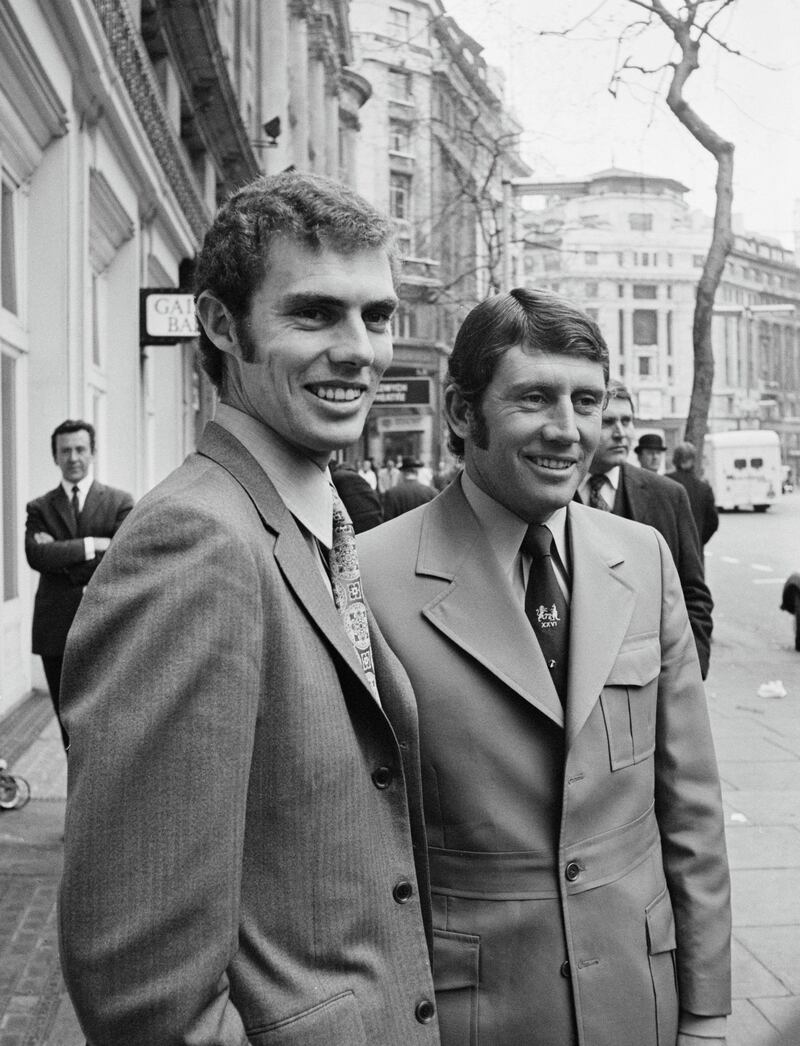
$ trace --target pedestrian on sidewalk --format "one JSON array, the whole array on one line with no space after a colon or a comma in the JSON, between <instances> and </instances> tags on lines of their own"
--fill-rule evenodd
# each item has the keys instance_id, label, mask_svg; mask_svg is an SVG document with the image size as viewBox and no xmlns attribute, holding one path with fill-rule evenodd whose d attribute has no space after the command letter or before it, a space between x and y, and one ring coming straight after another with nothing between
<instances>
[{"instance_id":1,"label":"pedestrian on sidewalk","mask_svg":"<svg viewBox=\"0 0 800 1046\"><path fill-rule=\"evenodd\" d=\"M132 496L127 492L94 481L92 471L96 447L95 428L87 421L67 419L51 434L51 449L54 462L61 472L61 481L57 488L27 504L25 548L28 565L41 574L34 602L32 629L32 652L40 655L65 749L68 745L68 737L60 712L60 683L66 638L87 585L109 547L111 540L134 505Z\"/></svg>"},{"instance_id":2,"label":"pedestrian on sidewalk","mask_svg":"<svg viewBox=\"0 0 800 1046\"><path fill-rule=\"evenodd\" d=\"M195 453L141 501L106 559L76 619L66 653L63 704L71 741L59 939L65 980L90 1046L240 1046L245 1043L438 1046L427 932L430 922L414 699L409 683L364 604L352 525L329 478L331 452L357 442L391 353L391 319L395 306L393 225L351 190L326 178L289 172L257 180L237 191L217 213L196 264L196 297L203 365L220 392L220 404Z\"/></svg>"}]
</instances>

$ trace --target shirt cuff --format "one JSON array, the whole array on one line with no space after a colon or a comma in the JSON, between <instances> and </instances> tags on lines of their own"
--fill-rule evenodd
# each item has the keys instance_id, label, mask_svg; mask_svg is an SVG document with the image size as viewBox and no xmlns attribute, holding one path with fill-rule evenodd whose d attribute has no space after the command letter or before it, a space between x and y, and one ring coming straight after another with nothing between
<instances>
[{"instance_id":1,"label":"shirt cuff","mask_svg":"<svg viewBox=\"0 0 800 1046\"><path fill-rule=\"evenodd\" d=\"M84 552L85 560L88 561L93 560L96 556L96 552L94 540L93 536L83 537L84 547Z\"/></svg>"},{"instance_id":2,"label":"shirt cuff","mask_svg":"<svg viewBox=\"0 0 800 1046\"><path fill-rule=\"evenodd\" d=\"M681 1010L679 1020L679 1033L694 1036L699 1038L724 1039L726 1034L727 1016L700 1016Z\"/></svg>"}]
</instances>

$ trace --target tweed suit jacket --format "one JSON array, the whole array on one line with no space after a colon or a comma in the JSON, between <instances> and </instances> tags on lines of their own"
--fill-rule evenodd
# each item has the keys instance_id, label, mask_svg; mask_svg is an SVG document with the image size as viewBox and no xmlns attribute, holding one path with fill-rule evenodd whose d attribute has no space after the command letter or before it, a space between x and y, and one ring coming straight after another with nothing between
<instances>
[{"instance_id":1,"label":"tweed suit jacket","mask_svg":"<svg viewBox=\"0 0 800 1046\"><path fill-rule=\"evenodd\" d=\"M614 507L615 514L652 526L662 534L674 559L695 640L703 678L707 675L709 668L713 602L710 592L705 582L702 550L687 493L680 485L647 470L625 463L620 468L620 481Z\"/></svg>"},{"instance_id":2,"label":"tweed suit jacket","mask_svg":"<svg viewBox=\"0 0 800 1046\"><path fill-rule=\"evenodd\" d=\"M681 484L687 492L700 539L703 546L707 543L717 530L719 526L719 518L715 502L713 490L708 482L699 478L693 471L685 469L678 469L665 475L665 477Z\"/></svg>"},{"instance_id":3,"label":"tweed suit jacket","mask_svg":"<svg viewBox=\"0 0 800 1046\"><path fill-rule=\"evenodd\" d=\"M434 975L442 1046L675 1046L679 1007L705 1017L730 1012L729 885L718 775L698 662L675 567L664 540L655 530L572 502L568 510L571 579L568 696L563 710L534 634L457 480L433 502L358 537L366 593L385 635L409 673L417 697L434 915Z\"/></svg>"},{"instance_id":4,"label":"tweed suit jacket","mask_svg":"<svg viewBox=\"0 0 800 1046\"><path fill-rule=\"evenodd\" d=\"M418 1002L433 998L426 927L430 920L419 776L416 710L407 678L371 619L373 650L382 708L374 698L305 538L262 469L234 437L212 422L196 453L140 502L86 594L67 646L61 699L70 745L64 870L60 899L60 942L65 980L90 1046L298 1046L437 1045L436 1023Z\"/></svg>"},{"instance_id":5,"label":"tweed suit jacket","mask_svg":"<svg viewBox=\"0 0 800 1046\"><path fill-rule=\"evenodd\" d=\"M67 635L81 600L84 589L105 554L99 550L93 560L85 560L83 536L113 537L133 507L133 499L129 493L94 481L89 488L77 526L68 498L61 485L27 504L25 547L28 564L41 575L34 603L32 631L32 649L34 653L47 656L63 655ZM33 535L42 532L49 534L55 540L46 544L37 544Z\"/></svg>"}]
</instances>

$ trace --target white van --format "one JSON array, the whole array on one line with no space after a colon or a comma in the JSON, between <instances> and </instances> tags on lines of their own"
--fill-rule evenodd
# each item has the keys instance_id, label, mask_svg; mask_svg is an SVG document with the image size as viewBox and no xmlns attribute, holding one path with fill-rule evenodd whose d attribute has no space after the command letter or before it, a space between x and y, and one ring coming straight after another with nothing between
<instances>
[{"instance_id":1,"label":"white van","mask_svg":"<svg viewBox=\"0 0 800 1046\"><path fill-rule=\"evenodd\" d=\"M736 430L708 434L705 438L703 463L704 477L713 487L717 508L721 510L750 508L758 512L766 511L778 498L781 492L782 469L779 436L774 430Z\"/></svg>"}]
</instances>

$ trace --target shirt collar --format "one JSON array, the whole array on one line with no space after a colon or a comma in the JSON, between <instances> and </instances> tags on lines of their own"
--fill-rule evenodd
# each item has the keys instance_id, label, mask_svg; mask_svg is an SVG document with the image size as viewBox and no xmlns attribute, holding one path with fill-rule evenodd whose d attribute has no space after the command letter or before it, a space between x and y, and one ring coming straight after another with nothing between
<instances>
[{"instance_id":1,"label":"shirt collar","mask_svg":"<svg viewBox=\"0 0 800 1046\"><path fill-rule=\"evenodd\" d=\"M91 471L81 480L75 483L69 482L62 478L61 482L61 486L68 498L72 498L72 491L74 486L78 486L79 498L81 501L85 498L93 482Z\"/></svg>"},{"instance_id":2,"label":"shirt collar","mask_svg":"<svg viewBox=\"0 0 800 1046\"><path fill-rule=\"evenodd\" d=\"M612 489L612 496L606 500L613 504L619 486L620 478L620 466L613 466L609 471L604 474L605 479ZM590 495L589 484L592 474L590 471L584 478L580 485L579 490L582 501L588 505Z\"/></svg>"},{"instance_id":3,"label":"shirt collar","mask_svg":"<svg viewBox=\"0 0 800 1046\"><path fill-rule=\"evenodd\" d=\"M510 578L514 576L523 539L529 524L487 494L463 471L461 475L462 490L499 562L504 574ZM544 523L553 535L559 557L566 572L569 565L566 527L567 521L567 507L563 506L555 511Z\"/></svg>"},{"instance_id":4,"label":"shirt collar","mask_svg":"<svg viewBox=\"0 0 800 1046\"><path fill-rule=\"evenodd\" d=\"M274 430L255 418L227 404L218 403L214 421L240 441L256 460L273 484L287 508L303 527L328 548L332 548L332 516L333 498L329 469L321 467L300 451L289 444Z\"/></svg>"}]
</instances>

